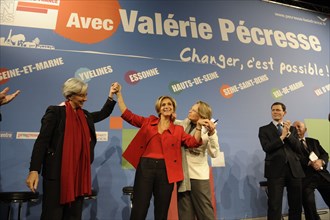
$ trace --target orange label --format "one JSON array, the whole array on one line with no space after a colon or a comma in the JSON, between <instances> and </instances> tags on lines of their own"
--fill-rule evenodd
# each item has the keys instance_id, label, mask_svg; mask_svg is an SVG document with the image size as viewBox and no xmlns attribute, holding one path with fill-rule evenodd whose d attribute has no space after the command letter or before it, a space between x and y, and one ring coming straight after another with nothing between
<instances>
[{"instance_id":1,"label":"orange label","mask_svg":"<svg viewBox=\"0 0 330 220\"><path fill-rule=\"evenodd\" d=\"M90 1L61 1L59 7L57 21L55 31L58 34L64 37L77 42L91 44L96 43L102 41L107 38L111 37L116 31L120 23L120 17L119 12L120 6L118 1L114 0L106 0L94 1L88 0Z\"/></svg>"}]
</instances>

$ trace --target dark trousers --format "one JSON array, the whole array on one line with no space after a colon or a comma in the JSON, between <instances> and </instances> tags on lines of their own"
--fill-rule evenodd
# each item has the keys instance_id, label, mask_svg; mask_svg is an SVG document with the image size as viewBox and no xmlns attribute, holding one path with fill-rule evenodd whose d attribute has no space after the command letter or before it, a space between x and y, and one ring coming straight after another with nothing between
<instances>
[{"instance_id":1,"label":"dark trousers","mask_svg":"<svg viewBox=\"0 0 330 220\"><path fill-rule=\"evenodd\" d=\"M83 199L82 197L71 203L66 205L60 205L60 180L51 180L43 179L43 188L42 205L42 209L41 220L81 220L82 217Z\"/></svg>"},{"instance_id":2,"label":"dark trousers","mask_svg":"<svg viewBox=\"0 0 330 220\"><path fill-rule=\"evenodd\" d=\"M317 189L321 195L325 203L327 204L328 208L330 208L330 182L329 182L320 175L316 174L311 177L305 178L303 180L303 195L302 193L303 201L303 205L305 217L306 220L316 220L320 219L317 213L317 209L315 201L315 189Z\"/></svg>"},{"instance_id":3,"label":"dark trousers","mask_svg":"<svg viewBox=\"0 0 330 220\"><path fill-rule=\"evenodd\" d=\"M292 174L288 163L286 169L282 177L276 178L267 178L268 188L268 207L267 220L280 220L282 212L282 204L284 187L286 187L287 192L287 196L289 208L289 220L301 220L302 206L302 187L301 178L295 178Z\"/></svg>"},{"instance_id":4,"label":"dark trousers","mask_svg":"<svg viewBox=\"0 0 330 220\"><path fill-rule=\"evenodd\" d=\"M195 220L195 215L198 220L215 220L214 212L211 200L210 180L203 180L191 179L191 191L182 192L178 193L178 212L180 220Z\"/></svg>"},{"instance_id":5,"label":"dark trousers","mask_svg":"<svg viewBox=\"0 0 330 220\"><path fill-rule=\"evenodd\" d=\"M145 158L142 157L136 171L134 184L134 188L133 205L130 218L132 220L145 220L147 215L152 195L154 196L154 220L167 220L168 211L171 199L174 183L169 184L166 171L165 162L163 159L159 159Z\"/></svg>"}]
</instances>

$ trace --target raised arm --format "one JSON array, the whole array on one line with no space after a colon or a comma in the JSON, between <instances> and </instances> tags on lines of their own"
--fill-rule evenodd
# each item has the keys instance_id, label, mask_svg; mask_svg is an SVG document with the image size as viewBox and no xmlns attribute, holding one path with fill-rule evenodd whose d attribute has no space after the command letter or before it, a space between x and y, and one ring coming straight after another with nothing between
<instances>
[{"instance_id":1,"label":"raised arm","mask_svg":"<svg viewBox=\"0 0 330 220\"><path fill-rule=\"evenodd\" d=\"M109 89L108 97L106 101L101 110L88 113L89 114L91 114L94 124L95 123L99 122L107 118L112 112L116 103L116 102L113 98L114 94L118 91L117 90L114 86L114 83L112 83ZM84 113L87 114L87 112Z\"/></svg>"},{"instance_id":2,"label":"raised arm","mask_svg":"<svg viewBox=\"0 0 330 220\"><path fill-rule=\"evenodd\" d=\"M122 86L117 82L112 85L116 90L118 92L114 93L117 95L117 102L120 110L122 114L124 113L127 108L123 98L121 90L122 90Z\"/></svg>"}]
</instances>

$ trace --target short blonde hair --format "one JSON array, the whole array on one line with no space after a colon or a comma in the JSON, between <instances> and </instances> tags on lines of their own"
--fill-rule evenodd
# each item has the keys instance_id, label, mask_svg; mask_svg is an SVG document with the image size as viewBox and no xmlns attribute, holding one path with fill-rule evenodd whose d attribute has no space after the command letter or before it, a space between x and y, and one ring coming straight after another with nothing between
<instances>
[{"instance_id":1,"label":"short blonde hair","mask_svg":"<svg viewBox=\"0 0 330 220\"><path fill-rule=\"evenodd\" d=\"M156 101L155 105L155 109L158 115L159 116L160 116L160 112L161 104L162 101L167 98L168 99L172 102L174 113L176 110L176 105L177 107L176 101L175 99L169 96L160 96Z\"/></svg>"},{"instance_id":2,"label":"short blonde hair","mask_svg":"<svg viewBox=\"0 0 330 220\"><path fill-rule=\"evenodd\" d=\"M63 96L67 99L73 95L80 94L85 94L87 93L88 85L89 84L87 84L81 80L77 78L69 78L69 79L65 81L62 87L62 92Z\"/></svg>"},{"instance_id":3,"label":"short blonde hair","mask_svg":"<svg viewBox=\"0 0 330 220\"><path fill-rule=\"evenodd\" d=\"M196 104L198 104L198 113L202 119L211 119L212 117L212 109L208 103L201 101L197 101Z\"/></svg>"}]
</instances>

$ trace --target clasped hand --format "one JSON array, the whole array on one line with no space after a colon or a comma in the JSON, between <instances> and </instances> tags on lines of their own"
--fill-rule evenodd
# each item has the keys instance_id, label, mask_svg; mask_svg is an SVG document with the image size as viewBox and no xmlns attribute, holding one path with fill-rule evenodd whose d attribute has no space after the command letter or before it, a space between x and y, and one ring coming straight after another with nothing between
<instances>
[{"instance_id":1,"label":"clasped hand","mask_svg":"<svg viewBox=\"0 0 330 220\"><path fill-rule=\"evenodd\" d=\"M319 160L311 161L310 160L310 165L317 171L322 170L323 169L322 164L322 160L318 159Z\"/></svg>"},{"instance_id":2,"label":"clasped hand","mask_svg":"<svg viewBox=\"0 0 330 220\"><path fill-rule=\"evenodd\" d=\"M201 125L199 126L204 126L207 130L209 135L213 135L214 134L215 126L215 125L211 120L207 119L199 119L197 122L197 124Z\"/></svg>"},{"instance_id":3,"label":"clasped hand","mask_svg":"<svg viewBox=\"0 0 330 220\"><path fill-rule=\"evenodd\" d=\"M109 97L111 97L112 99L113 95L113 94L117 94L119 90L120 92L121 88L121 87L119 83L118 82L114 82L113 84L112 82L109 92Z\"/></svg>"}]
</instances>

